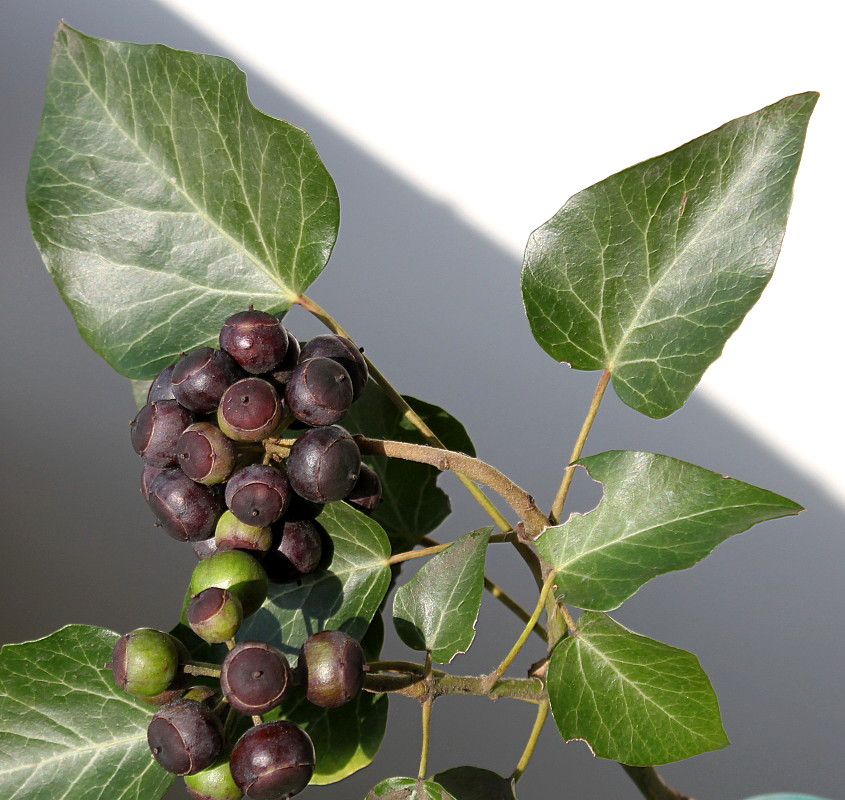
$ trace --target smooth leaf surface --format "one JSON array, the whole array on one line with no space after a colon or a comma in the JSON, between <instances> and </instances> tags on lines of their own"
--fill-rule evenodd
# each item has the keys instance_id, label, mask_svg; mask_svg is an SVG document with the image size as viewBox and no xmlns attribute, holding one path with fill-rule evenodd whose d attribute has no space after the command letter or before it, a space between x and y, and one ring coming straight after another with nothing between
<instances>
[{"instance_id":1,"label":"smooth leaf surface","mask_svg":"<svg viewBox=\"0 0 845 800\"><path fill-rule=\"evenodd\" d=\"M396 459L369 457L364 459L379 475L383 489L382 501L375 509L373 517L384 527L397 553L413 548L422 538L440 525L450 513L451 508L448 497L436 484L440 473L432 466ZM404 418L374 381L370 380L361 398L354 404L342 423L351 433L360 433L369 437L424 444L425 440ZM423 419L448 448L474 456L475 450L462 424L438 406L410 397L404 397L406 401Z\"/></svg>"},{"instance_id":2,"label":"smooth leaf surface","mask_svg":"<svg viewBox=\"0 0 845 800\"><path fill-rule=\"evenodd\" d=\"M517 800L512 780L504 778L489 770L468 766L449 769L434 776L434 780L450 793L457 800Z\"/></svg>"},{"instance_id":3,"label":"smooth leaf surface","mask_svg":"<svg viewBox=\"0 0 845 800\"><path fill-rule=\"evenodd\" d=\"M536 541L540 554L557 569L557 595L568 603L581 608L606 611L617 607L643 584L659 574L690 567L708 555L720 542L760 522L801 512L801 506L777 494L670 457L634 451L611 451L579 460L593 479L602 482L605 491L598 507L584 515L573 514L566 523L549 529Z\"/></svg>"},{"instance_id":4,"label":"smooth leaf surface","mask_svg":"<svg viewBox=\"0 0 845 800\"><path fill-rule=\"evenodd\" d=\"M395 777L382 781L368 793L366 800L431 800L457 800L436 782L413 778Z\"/></svg>"},{"instance_id":5,"label":"smooth leaf surface","mask_svg":"<svg viewBox=\"0 0 845 800\"><path fill-rule=\"evenodd\" d=\"M0 651L0 796L6 800L155 800L163 795L173 779L151 759L146 731L153 712L152 708L115 687L111 670L104 668L119 635L91 626L70 625L38 641L4 645Z\"/></svg>"},{"instance_id":6,"label":"smooth leaf surface","mask_svg":"<svg viewBox=\"0 0 845 800\"><path fill-rule=\"evenodd\" d=\"M400 638L412 649L431 651L433 660L439 663L448 663L456 654L468 651L473 639L483 591L485 558L492 527L487 527L464 535L445 550L431 557L411 579L396 590L393 609L394 623Z\"/></svg>"},{"instance_id":7,"label":"smooth leaf surface","mask_svg":"<svg viewBox=\"0 0 845 800\"><path fill-rule=\"evenodd\" d=\"M390 552L389 543L384 532L376 522L342 502L327 504L317 520L331 538L332 550L330 562L298 580L282 584L271 583L266 602L256 613L246 619L238 634L239 641L257 639L272 643L288 655L296 654L308 635L329 629L342 630L359 640L365 635L371 620L388 588L390 580L390 569L387 562Z\"/></svg>"},{"instance_id":8,"label":"smooth leaf surface","mask_svg":"<svg viewBox=\"0 0 845 800\"><path fill-rule=\"evenodd\" d=\"M676 761L725 746L729 743L722 727L717 699L709 680L694 655L631 632L603 613L583 612L577 623L579 634L565 639L554 650L549 666L547 682L552 712L564 740L583 739L597 756L636 766L656 765Z\"/></svg>"},{"instance_id":9,"label":"smooth leaf surface","mask_svg":"<svg viewBox=\"0 0 845 800\"><path fill-rule=\"evenodd\" d=\"M324 268L337 234L339 213L336 190L305 131L259 112L248 99L244 74L228 59L174 50L160 45L143 45L92 38L62 24L56 33L41 124L30 167L27 199L35 241L85 341L118 371L132 378L151 378L182 351L214 342L225 317L250 305L272 312L284 311Z\"/></svg>"},{"instance_id":10,"label":"smooth leaf surface","mask_svg":"<svg viewBox=\"0 0 845 800\"><path fill-rule=\"evenodd\" d=\"M523 300L534 337L550 356L582 370L610 369L617 394L626 404L651 417L664 417L681 407L771 278L783 237L806 128L818 95L811 92L790 97L729 123L670 152L624 170L575 195L553 218L530 235L522 275Z\"/></svg>"}]
</instances>

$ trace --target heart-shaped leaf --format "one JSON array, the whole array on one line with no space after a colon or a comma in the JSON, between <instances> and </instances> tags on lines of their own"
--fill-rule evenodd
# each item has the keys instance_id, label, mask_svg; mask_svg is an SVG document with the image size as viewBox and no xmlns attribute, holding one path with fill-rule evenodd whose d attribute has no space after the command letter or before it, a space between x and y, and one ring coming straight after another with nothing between
<instances>
[{"instance_id":1,"label":"heart-shaped leaf","mask_svg":"<svg viewBox=\"0 0 845 800\"><path fill-rule=\"evenodd\" d=\"M381 782L368 793L366 800L456 800L453 796L435 782L412 778L394 777Z\"/></svg>"},{"instance_id":2,"label":"heart-shaped leaf","mask_svg":"<svg viewBox=\"0 0 845 800\"><path fill-rule=\"evenodd\" d=\"M659 574L690 567L708 555L720 542L760 522L801 512L801 506L777 494L670 457L634 451L610 451L577 461L605 488L600 504L586 515L574 514L564 524L548 529L537 541L538 552L557 569L557 595L568 603L582 608L607 611L617 607L643 584Z\"/></svg>"},{"instance_id":3,"label":"heart-shaped leaf","mask_svg":"<svg viewBox=\"0 0 845 800\"><path fill-rule=\"evenodd\" d=\"M680 408L770 280L781 245L808 121L818 96L811 92L789 97L748 116L739 118L677 149L624 170L575 195L553 218L532 233L527 246L522 277L523 300L534 337L548 354L581 370L610 369L617 394L626 404L651 417L663 417Z\"/></svg>"},{"instance_id":4,"label":"heart-shaped leaf","mask_svg":"<svg viewBox=\"0 0 845 800\"><path fill-rule=\"evenodd\" d=\"M151 759L146 732L154 709L115 687L111 671L104 667L119 636L115 633L91 626L70 625L38 641L3 646L0 655L0 797L18 800L54 800L59 797L80 800L155 800L163 795L174 778Z\"/></svg>"},{"instance_id":5,"label":"heart-shaped leaf","mask_svg":"<svg viewBox=\"0 0 845 800\"><path fill-rule=\"evenodd\" d=\"M458 653L466 652L473 641L484 585L484 569L486 550L493 527L487 527L467 534L433 557L405 584L397 589L393 605L394 624L401 639L412 649L431 651L433 660L439 663L448 663Z\"/></svg>"},{"instance_id":6,"label":"heart-shaped leaf","mask_svg":"<svg viewBox=\"0 0 845 800\"><path fill-rule=\"evenodd\" d=\"M560 642L553 652L548 671L547 684L552 711L559 730L565 740L583 739L597 756L636 766L656 765L676 761L725 746L729 743L722 727L717 700L709 680L694 655L629 631L603 613L584 612L577 622L578 632Z\"/></svg>"},{"instance_id":7,"label":"heart-shaped leaf","mask_svg":"<svg viewBox=\"0 0 845 800\"><path fill-rule=\"evenodd\" d=\"M517 800L512 780L504 778L489 770L468 766L449 769L434 776L434 780L450 793L457 800Z\"/></svg>"},{"instance_id":8,"label":"heart-shaped leaf","mask_svg":"<svg viewBox=\"0 0 845 800\"><path fill-rule=\"evenodd\" d=\"M248 99L244 74L228 59L174 50L160 45L143 45L92 38L62 24L56 33L41 124L30 167L27 192L31 224L36 243L85 341L118 371L132 378L152 377L182 351L214 342L226 317L251 303L263 310L283 312L324 268L337 234L339 215L336 190L305 131L259 112Z\"/></svg>"}]
</instances>

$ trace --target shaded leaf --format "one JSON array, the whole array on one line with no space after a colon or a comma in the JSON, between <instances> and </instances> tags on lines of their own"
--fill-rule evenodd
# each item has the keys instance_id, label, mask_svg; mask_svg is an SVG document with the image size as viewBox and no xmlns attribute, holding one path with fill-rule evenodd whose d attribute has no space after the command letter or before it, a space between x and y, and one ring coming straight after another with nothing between
<instances>
[{"instance_id":1,"label":"shaded leaf","mask_svg":"<svg viewBox=\"0 0 845 800\"><path fill-rule=\"evenodd\" d=\"M396 777L382 781L368 793L366 800L375 800L379 798L383 800L456 800L453 796L435 782L412 778L402 778Z\"/></svg>"},{"instance_id":2,"label":"shaded leaf","mask_svg":"<svg viewBox=\"0 0 845 800\"><path fill-rule=\"evenodd\" d=\"M393 613L395 627L401 639L412 649L431 651L433 660L439 663L448 663L458 653L466 652L473 641L483 591L485 558L492 527L488 527L466 534L446 549L435 555L405 584L397 589L394 599Z\"/></svg>"},{"instance_id":3,"label":"shaded leaf","mask_svg":"<svg viewBox=\"0 0 845 800\"><path fill-rule=\"evenodd\" d=\"M681 407L769 281L781 246L808 120L819 95L811 92L790 97L729 123L670 152L624 170L575 195L553 218L530 235L522 275L523 300L534 337L548 354L581 370L610 369L617 394L626 404L651 417L663 417Z\"/></svg>"},{"instance_id":4,"label":"shaded leaf","mask_svg":"<svg viewBox=\"0 0 845 800\"><path fill-rule=\"evenodd\" d=\"M760 522L801 512L801 506L777 494L670 457L634 451L611 451L579 460L593 479L602 482L605 491L598 507L584 515L573 514L566 523L549 529L536 541L539 552L557 571L557 595L576 607L606 611L617 607L643 584L659 574L690 567L708 555L720 542Z\"/></svg>"},{"instance_id":5,"label":"shaded leaf","mask_svg":"<svg viewBox=\"0 0 845 800\"><path fill-rule=\"evenodd\" d=\"M457 800L517 800L512 780L504 778L489 770L468 766L449 769L434 776L434 780L450 793Z\"/></svg>"},{"instance_id":6,"label":"shaded leaf","mask_svg":"<svg viewBox=\"0 0 845 800\"><path fill-rule=\"evenodd\" d=\"M55 800L62 797L77 800L155 800L163 795L174 779L151 758L146 731L154 709L115 687L111 670L104 667L119 636L115 633L91 626L71 625L37 641L4 645L0 651L0 796L8 800Z\"/></svg>"},{"instance_id":7,"label":"shaded leaf","mask_svg":"<svg viewBox=\"0 0 845 800\"><path fill-rule=\"evenodd\" d=\"M694 655L629 631L603 613L583 612L577 623L579 634L562 640L553 652L548 671L547 684L552 711L559 730L565 740L580 739L586 741L596 756L636 766L656 765L676 761L725 746L729 743L722 727L717 699L709 680Z\"/></svg>"},{"instance_id":8,"label":"shaded leaf","mask_svg":"<svg viewBox=\"0 0 845 800\"><path fill-rule=\"evenodd\" d=\"M245 75L228 59L176 50L159 45L143 45L92 38L61 24L55 36L43 115L30 167L27 196L33 234L47 266L75 320L83 339L118 371L132 378L151 378L182 351L214 342L226 317L252 303L263 311L282 312L322 271L336 239L339 212L335 187L305 131L259 112L247 98Z\"/></svg>"}]
</instances>

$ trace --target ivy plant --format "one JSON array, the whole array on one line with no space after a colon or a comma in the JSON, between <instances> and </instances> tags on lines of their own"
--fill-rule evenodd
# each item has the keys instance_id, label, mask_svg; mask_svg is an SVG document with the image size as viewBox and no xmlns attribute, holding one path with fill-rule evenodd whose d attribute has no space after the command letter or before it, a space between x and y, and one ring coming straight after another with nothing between
<instances>
[{"instance_id":1,"label":"ivy plant","mask_svg":"<svg viewBox=\"0 0 845 800\"><path fill-rule=\"evenodd\" d=\"M463 424L435 405L403 395L363 356L363 390L330 443L358 452L353 483L366 473L382 498L379 504L319 487L313 497L298 487L297 449L319 426L299 424L291 374L279 379L285 401L270 433L235 447L238 457L287 477L320 533L320 563L262 589L263 603L232 636L197 638L198 599L208 590L243 609L238 582L203 566L164 641L173 641L176 677L166 681L162 710L192 702L222 730L222 764L232 752L229 782L205 777L207 769L166 769L148 700L124 690L135 664L132 636L74 624L38 641L5 645L0 652L0 796L26 800L57 797L156 800L180 773L196 798L287 798L307 784L332 784L369 765L381 745L391 701L420 703L423 744L417 769L373 776L368 799L513 800L550 711L562 741L585 740L597 757L618 762L643 796L656 800L686 797L666 784L655 767L727 746L715 692L695 655L623 627L609 615L655 576L695 565L721 542L761 522L801 512L795 501L664 454L616 450L584 456L585 444L607 386L639 413L658 419L679 410L765 288L778 258L807 127L817 94L792 95L577 193L528 238L521 278L522 300L535 342L556 361L598 374L597 384L550 510L492 465L479 461ZM165 401L150 394L181 355L216 347L222 325L244 313L270 315L273 331L294 304L311 313L354 350L354 336L305 292L327 264L338 232L339 204L335 186L307 133L257 110L248 99L244 74L225 58L90 37L62 23L55 36L44 109L30 167L27 198L34 240L86 343L133 383L144 416L183 402L175 370ZM535 725L501 775L468 764L432 774L427 760L433 705L457 694L515 698L536 708ZM485 589L523 621L522 633L484 675L455 675L447 665L472 645ZM235 654L254 646L285 661L285 698L270 709L239 716ZM284 731L306 755L280 765L274 774L243 777L241 752L257 731ZM508 547L537 589L536 605L525 610L485 576L485 554L489 546ZM441 472L453 471L479 504L479 528L439 543L429 537L450 515L449 499L436 480ZM326 702L307 648L331 631L319 669L347 668L344 703ZM563 514L573 475L580 467L602 485L602 500L587 514ZM420 655L419 661L399 661L382 654L384 624L392 622L401 640ZM201 556L224 550L217 532L186 535ZM512 660L530 646L537 658L528 675L511 674ZM153 463L138 435L148 467L176 474L177 465ZM427 559L410 579L401 569L411 559ZM144 492L163 501L156 474ZM199 424L213 427L214 418L197 410ZM272 574L269 553L256 574ZM159 709L158 723L179 727ZM289 368L318 362L310 354Z\"/></svg>"}]
</instances>

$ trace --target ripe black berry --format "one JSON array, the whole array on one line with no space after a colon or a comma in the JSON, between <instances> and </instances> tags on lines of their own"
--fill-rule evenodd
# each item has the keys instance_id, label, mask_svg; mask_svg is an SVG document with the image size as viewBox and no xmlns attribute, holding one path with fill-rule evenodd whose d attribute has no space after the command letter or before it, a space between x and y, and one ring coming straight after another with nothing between
<instances>
[{"instance_id":1,"label":"ripe black berry","mask_svg":"<svg viewBox=\"0 0 845 800\"><path fill-rule=\"evenodd\" d=\"M161 472L165 471L166 468L156 467L149 465L145 465L142 474L140 490L145 500L148 500L150 487L153 481Z\"/></svg>"},{"instance_id":2,"label":"ripe black berry","mask_svg":"<svg viewBox=\"0 0 845 800\"><path fill-rule=\"evenodd\" d=\"M175 398L180 404L197 413L212 413L216 408L225 390L240 377L241 373L237 364L228 353L203 346L183 355L175 365L171 379Z\"/></svg>"},{"instance_id":3,"label":"ripe black berry","mask_svg":"<svg viewBox=\"0 0 845 800\"><path fill-rule=\"evenodd\" d=\"M180 699L164 706L153 716L147 731L148 744L155 759L164 769L177 775L193 774L210 766L220 754L223 742L222 726L219 720L206 705L195 700Z\"/></svg>"},{"instance_id":4,"label":"ripe black berry","mask_svg":"<svg viewBox=\"0 0 845 800\"><path fill-rule=\"evenodd\" d=\"M223 551L237 549L252 551L256 554L261 554L269 550L272 545L272 534L269 526L259 526L248 525L237 519L231 512L227 511L222 515L217 524L214 537L217 551Z\"/></svg>"},{"instance_id":5,"label":"ripe black berry","mask_svg":"<svg viewBox=\"0 0 845 800\"><path fill-rule=\"evenodd\" d=\"M227 655L222 664L220 683L224 696L232 708L246 715L260 715L279 705L287 694L292 684L290 667L284 654L265 642L248 641L237 644Z\"/></svg>"},{"instance_id":6,"label":"ripe black berry","mask_svg":"<svg viewBox=\"0 0 845 800\"><path fill-rule=\"evenodd\" d=\"M340 426L328 426L311 429L301 434L292 447L286 463L289 483L295 492L308 500L326 503L341 500L350 492L358 479L361 465L360 451L352 436Z\"/></svg>"},{"instance_id":7,"label":"ripe black berry","mask_svg":"<svg viewBox=\"0 0 845 800\"><path fill-rule=\"evenodd\" d=\"M276 582L284 582L310 572L317 568L322 558L322 539L317 524L312 520L291 520L283 519L272 526L274 544L262 562L270 580Z\"/></svg>"},{"instance_id":8,"label":"ripe black berry","mask_svg":"<svg viewBox=\"0 0 845 800\"><path fill-rule=\"evenodd\" d=\"M273 369L263 376L268 380L276 385L276 388L282 387L282 392L284 386L289 380L292 373L298 363L300 355L300 345L295 336L288 331L287 334L288 338L287 349L285 356Z\"/></svg>"},{"instance_id":9,"label":"ripe black berry","mask_svg":"<svg viewBox=\"0 0 845 800\"><path fill-rule=\"evenodd\" d=\"M344 416L351 406L353 395L353 389L349 374L343 366L337 362L326 358L313 358L301 362L293 372L285 390L285 401L290 412L300 421L314 427L334 424Z\"/></svg>"},{"instance_id":10,"label":"ripe black berry","mask_svg":"<svg viewBox=\"0 0 845 800\"><path fill-rule=\"evenodd\" d=\"M269 525L279 519L287 508L293 493L286 477L278 470L270 465L250 465L234 473L226 485L225 498L226 504L235 517L247 524L257 526Z\"/></svg>"},{"instance_id":11,"label":"ripe black berry","mask_svg":"<svg viewBox=\"0 0 845 800\"><path fill-rule=\"evenodd\" d=\"M179 465L185 474L194 481L208 485L216 484L226 480L231 473L236 461L236 452L234 444L217 426L207 422L194 423L184 430L176 445L176 451Z\"/></svg>"},{"instance_id":12,"label":"ripe black berry","mask_svg":"<svg viewBox=\"0 0 845 800\"><path fill-rule=\"evenodd\" d=\"M307 699L319 707L333 708L344 704L358 695L363 687L365 659L363 651L357 640L340 631L323 631L309 637L302 645L298 665L301 681L305 688Z\"/></svg>"},{"instance_id":13,"label":"ripe black berry","mask_svg":"<svg viewBox=\"0 0 845 800\"><path fill-rule=\"evenodd\" d=\"M191 578L189 590L192 596L212 586L228 589L240 600L243 607L244 617L249 616L261 606L267 595L267 576L261 565L254 557L242 550L230 550L217 552L198 562L194 568Z\"/></svg>"},{"instance_id":14,"label":"ripe black berry","mask_svg":"<svg viewBox=\"0 0 845 800\"><path fill-rule=\"evenodd\" d=\"M150 507L165 531L174 538L180 541L197 541L210 537L214 532L217 521L224 511L223 503L219 491L193 481L179 469L162 471L150 484L147 500Z\"/></svg>"},{"instance_id":15,"label":"ripe black berry","mask_svg":"<svg viewBox=\"0 0 845 800\"><path fill-rule=\"evenodd\" d=\"M368 377L368 369L367 364L360 350L347 338L332 334L325 334L313 338L304 347L300 355L300 361L317 357L329 358L341 364L348 372L352 380L354 399L358 398L365 387Z\"/></svg>"},{"instance_id":16,"label":"ripe black berry","mask_svg":"<svg viewBox=\"0 0 845 800\"><path fill-rule=\"evenodd\" d=\"M131 424L131 440L133 448L149 465L157 467L173 467L177 465L176 443L184 430L194 422L194 415L173 400L163 400L155 403L149 403L140 410Z\"/></svg>"},{"instance_id":17,"label":"ripe black berry","mask_svg":"<svg viewBox=\"0 0 845 800\"><path fill-rule=\"evenodd\" d=\"M314 748L309 736L295 724L284 721L275 721L258 725L248 730L234 746L230 760L232 775L237 786L254 800L284 800L296 794L306 787L313 774L315 759Z\"/></svg>"},{"instance_id":18,"label":"ripe black berry","mask_svg":"<svg viewBox=\"0 0 845 800\"><path fill-rule=\"evenodd\" d=\"M249 377L232 384L222 396L217 413L217 421L220 428L228 437L237 441L248 442L259 441L273 433L281 420L283 404L280 397L272 385L261 378Z\"/></svg>"},{"instance_id":19,"label":"ripe black berry","mask_svg":"<svg viewBox=\"0 0 845 800\"><path fill-rule=\"evenodd\" d=\"M280 363L285 356L288 344L288 332L277 318L265 312L249 310L234 314L225 321L220 333L220 347L231 355L243 369L252 374L258 374L270 371Z\"/></svg>"},{"instance_id":20,"label":"ripe black berry","mask_svg":"<svg viewBox=\"0 0 845 800\"><path fill-rule=\"evenodd\" d=\"M371 514L380 501L382 492L381 482L378 475L371 467L362 463L358 481L344 500L367 515Z\"/></svg>"},{"instance_id":21,"label":"ripe black berry","mask_svg":"<svg viewBox=\"0 0 845 800\"><path fill-rule=\"evenodd\" d=\"M243 609L240 601L230 590L217 587L209 587L191 598L186 611L186 617L191 628L200 638L209 643L221 643L233 638L239 629L243 619Z\"/></svg>"},{"instance_id":22,"label":"ripe black berry","mask_svg":"<svg viewBox=\"0 0 845 800\"><path fill-rule=\"evenodd\" d=\"M164 368L152 382L148 391L147 400L148 404L162 400L175 400L171 380L175 363Z\"/></svg>"},{"instance_id":23,"label":"ripe black berry","mask_svg":"<svg viewBox=\"0 0 845 800\"><path fill-rule=\"evenodd\" d=\"M151 697L167 690L177 673L179 665L179 655L175 640L168 634L151 628L139 628L119 638L112 651L111 667L116 685L132 694Z\"/></svg>"}]
</instances>

